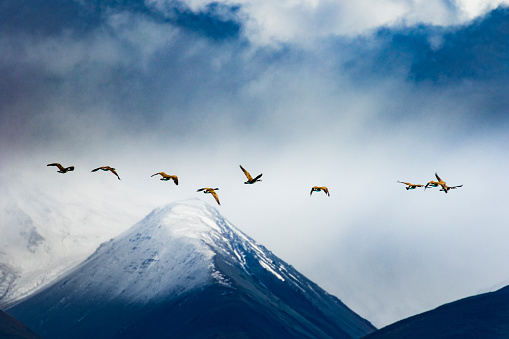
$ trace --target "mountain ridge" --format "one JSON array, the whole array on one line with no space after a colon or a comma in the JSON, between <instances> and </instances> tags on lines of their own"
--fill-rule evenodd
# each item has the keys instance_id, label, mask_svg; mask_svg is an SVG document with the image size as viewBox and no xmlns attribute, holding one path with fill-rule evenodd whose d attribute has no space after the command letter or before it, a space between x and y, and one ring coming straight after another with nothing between
<instances>
[{"instance_id":1,"label":"mountain ridge","mask_svg":"<svg viewBox=\"0 0 509 339\"><path fill-rule=\"evenodd\" d=\"M496 291L475 295L444 304L432 310L415 315L382 328L364 337L366 339L389 339L410 338L414 339L435 338L451 338L474 339L478 338L489 339L509 338L509 285Z\"/></svg>"}]
</instances>

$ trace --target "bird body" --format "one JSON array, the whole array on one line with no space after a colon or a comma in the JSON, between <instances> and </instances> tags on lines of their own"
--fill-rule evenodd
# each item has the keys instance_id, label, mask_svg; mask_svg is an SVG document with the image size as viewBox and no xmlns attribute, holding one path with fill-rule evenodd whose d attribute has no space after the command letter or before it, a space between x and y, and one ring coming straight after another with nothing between
<instances>
[{"instance_id":1,"label":"bird body","mask_svg":"<svg viewBox=\"0 0 509 339\"><path fill-rule=\"evenodd\" d=\"M329 192L327 187L323 186L319 187L320 186L315 186L311 188L310 197L314 191L315 192L324 191L327 196L330 196Z\"/></svg>"},{"instance_id":2,"label":"bird body","mask_svg":"<svg viewBox=\"0 0 509 339\"><path fill-rule=\"evenodd\" d=\"M95 172L99 170L108 171L112 172L115 176L116 175L119 180L121 180L119 176L115 170L116 169L109 166L103 166L92 170L91 172Z\"/></svg>"},{"instance_id":3,"label":"bird body","mask_svg":"<svg viewBox=\"0 0 509 339\"><path fill-rule=\"evenodd\" d=\"M260 178L261 177L263 173L261 174L260 174L254 178L252 178L252 177L248 171L244 169L241 165L239 165L241 169L245 175L247 179L247 181L243 183L246 184L253 184L257 182L262 181Z\"/></svg>"},{"instance_id":4,"label":"bird body","mask_svg":"<svg viewBox=\"0 0 509 339\"><path fill-rule=\"evenodd\" d=\"M169 175L164 172L159 172L154 174L150 177L152 177L156 175L161 175L161 176L160 180L165 181L173 180L176 186L177 184L178 186L178 177L175 175Z\"/></svg>"},{"instance_id":5,"label":"bird body","mask_svg":"<svg viewBox=\"0 0 509 339\"><path fill-rule=\"evenodd\" d=\"M405 190L409 190L416 189L418 187L422 187L425 185L418 184L414 184L407 182L403 182L399 181L397 182L402 183L408 186L404 187L407 189Z\"/></svg>"},{"instance_id":6,"label":"bird body","mask_svg":"<svg viewBox=\"0 0 509 339\"><path fill-rule=\"evenodd\" d=\"M196 191L198 192L203 191L203 193L208 194L206 193L212 194L219 206L220 204L220 202L217 193L215 191L220 189L218 188L201 188Z\"/></svg>"},{"instance_id":7,"label":"bird body","mask_svg":"<svg viewBox=\"0 0 509 339\"><path fill-rule=\"evenodd\" d=\"M56 172L61 173L65 173L69 171L74 171L74 166L64 167L59 163L51 163L46 166L56 166L59 170Z\"/></svg>"}]
</instances>

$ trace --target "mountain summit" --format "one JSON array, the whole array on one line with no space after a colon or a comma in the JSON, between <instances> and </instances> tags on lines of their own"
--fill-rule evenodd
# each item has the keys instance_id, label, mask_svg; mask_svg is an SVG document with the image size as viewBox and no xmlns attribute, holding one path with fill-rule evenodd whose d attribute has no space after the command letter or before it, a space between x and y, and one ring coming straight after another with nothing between
<instances>
[{"instance_id":1,"label":"mountain summit","mask_svg":"<svg viewBox=\"0 0 509 339\"><path fill-rule=\"evenodd\" d=\"M197 199L171 204L153 211L141 221L119 236L103 244L87 260L43 290L7 310L12 315L46 338L217 338L358 338L376 330L370 323L353 312L338 299L329 294L225 220L215 209Z\"/></svg>"}]
</instances>

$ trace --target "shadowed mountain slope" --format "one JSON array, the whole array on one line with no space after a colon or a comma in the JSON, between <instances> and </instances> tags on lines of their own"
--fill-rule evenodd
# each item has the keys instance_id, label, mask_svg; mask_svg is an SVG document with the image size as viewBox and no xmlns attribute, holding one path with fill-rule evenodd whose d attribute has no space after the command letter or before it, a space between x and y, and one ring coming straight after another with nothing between
<instances>
[{"instance_id":1,"label":"shadowed mountain slope","mask_svg":"<svg viewBox=\"0 0 509 339\"><path fill-rule=\"evenodd\" d=\"M11 339L36 339L41 338L28 328L24 325L4 312L0 310L0 338Z\"/></svg>"},{"instance_id":2,"label":"shadowed mountain slope","mask_svg":"<svg viewBox=\"0 0 509 339\"><path fill-rule=\"evenodd\" d=\"M367 339L386 339L407 338L411 339L430 338L438 339L442 338L475 339L479 338L488 339L509 338L509 285L497 291L473 296L443 305L430 311L419 314L392 324L365 337Z\"/></svg>"}]
</instances>

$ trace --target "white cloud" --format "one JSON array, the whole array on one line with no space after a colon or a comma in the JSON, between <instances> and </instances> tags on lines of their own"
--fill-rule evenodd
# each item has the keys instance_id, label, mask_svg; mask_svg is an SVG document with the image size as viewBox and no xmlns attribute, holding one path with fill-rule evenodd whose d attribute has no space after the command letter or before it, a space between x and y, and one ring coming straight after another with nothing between
<instances>
[{"instance_id":1,"label":"white cloud","mask_svg":"<svg viewBox=\"0 0 509 339\"><path fill-rule=\"evenodd\" d=\"M289 43L305 45L312 43L315 39L335 35L343 35L352 36L366 33L381 26L427 24L443 26L454 25L466 22L484 14L489 10L503 4L507 5L509 1L505 0L482 1L476 0L458 0L453 2L446 0L362 0L358 1L316 0L282 0L278 1L262 0L240 0L236 1L218 1L226 5L241 5L241 10L245 17L244 27L245 33L252 43L263 45L272 45L282 43ZM188 0L184 2L195 12L202 11L212 2L208 0ZM158 5L162 9L165 1L154 1L150 2Z\"/></svg>"},{"instance_id":2,"label":"white cloud","mask_svg":"<svg viewBox=\"0 0 509 339\"><path fill-rule=\"evenodd\" d=\"M211 42L119 12L108 19L106 32L98 30L82 37L66 35L24 40L13 37L2 38L4 69L15 70L13 87L20 95L2 107L2 185L7 179L13 192L26 192L25 204L44 205L44 197L33 192L41 191L55 199L77 221L93 211L120 228L119 221L141 219L152 207L178 200L198 197L214 206L214 201L195 190L205 186L220 186L221 213L238 227L379 326L472 293L507 279L502 269L507 253L506 238L507 198L497 185L507 186L506 134L490 124L482 130L472 116L490 89L461 83L447 88L411 83L397 73L385 78L369 74L367 79L358 79L343 68L345 55L357 57L348 47L331 46L322 41L312 49L272 50L268 48L244 49L235 44ZM355 3L322 1L282 2L245 2L252 39L262 43L308 41L331 34L351 34L384 24L450 19L448 7L437 1L424 11L424 2L395 1ZM429 181L436 170L450 184L464 184L464 188L445 194L436 190L407 191L396 180ZM263 182L252 186L244 185L239 163L253 173L263 173ZM76 172L63 175L45 166L54 161L76 165ZM180 175L179 187L149 176L160 171ZM117 167L122 182L109 173L91 173L90 169L104 165ZM329 185L331 197L308 193L313 185ZM116 219L108 211L129 211ZM191 4L196 10L208 2L196 2ZM78 230L82 236L89 235L87 227Z\"/></svg>"}]
</instances>

